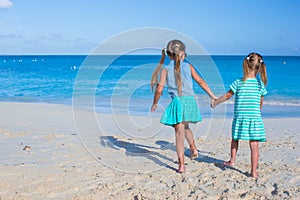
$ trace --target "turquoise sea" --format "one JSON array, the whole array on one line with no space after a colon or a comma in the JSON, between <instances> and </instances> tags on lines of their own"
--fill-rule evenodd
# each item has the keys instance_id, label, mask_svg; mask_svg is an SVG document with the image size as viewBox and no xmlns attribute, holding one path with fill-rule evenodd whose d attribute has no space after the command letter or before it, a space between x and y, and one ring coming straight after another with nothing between
<instances>
[{"instance_id":1,"label":"turquoise sea","mask_svg":"<svg viewBox=\"0 0 300 200\"><path fill-rule=\"evenodd\" d=\"M148 115L154 94L150 91L150 79L152 71L160 60L160 55L139 55L109 56L61 55L57 56L51 55L24 55L20 56L2 55L0 59L0 102L27 102L65 104L104 113L122 113L138 115ZM265 56L263 60L266 64L269 81L267 86L268 94L265 98L262 114L266 117L300 117L300 57L276 56ZM193 56L187 57L187 61L192 63L199 73L203 77L214 92L219 96L228 90L229 85L237 78L242 77L242 63L244 56L219 56ZM194 87L203 117L210 117L212 112L209 106L209 98L195 83ZM165 90L161 99L158 114L162 112L164 107L169 103L170 98ZM227 103L226 116L232 117L232 106L234 97Z\"/></svg>"}]
</instances>

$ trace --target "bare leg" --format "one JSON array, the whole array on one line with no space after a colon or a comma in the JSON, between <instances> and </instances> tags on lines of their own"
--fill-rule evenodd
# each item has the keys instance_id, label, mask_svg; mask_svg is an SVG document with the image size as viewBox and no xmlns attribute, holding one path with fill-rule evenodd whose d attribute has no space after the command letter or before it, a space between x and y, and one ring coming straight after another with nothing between
<instances>
[{"instance_id":1,"label":"bare leg","mask_svg":"<svg viewBox=\"0 0 300 200\"><path fill-rule=\"evenodd\" d=\"M258 142L259 141L251 140L250 139L249 144L251 151L251 173L252 177L257 178L258 176L257 170L258 164L258 159L259 153L258 146Z\"/></svg>"},{"instance_id":2,"label":"bare leg","mask_svg":"<svg viewBox=\"0 0 300 200\"><path fill-rule=\"evenodd\" d=\"M184 134L185 136L184 129L184 125L181 123L174 125L175 130L176 146L176 150L178 158L179 164L178 172L181 173L185 171L184 160Z\"/></svg>"},{"instance_id":3,"label":"bare leg","mask_svg":"<svg viewBox=\"0 0 300 200\"><path fill-rule=\"evenodd\" d=\"M223 163L228 166L234 166L234 164L236 160L236 156L238 149L239 141L237 140L233 140L232 138L231 143L231 157L229 161Z\"/></svg>"},{"instance_id":4,"label":"bare leg","mask_svg":"<svg viewBox=\"0 0 300 200\"><path fill-rule=\"evenodd\" d=\"M187 122L184 123L185 136L186 140L187 140L190 147L190 158L193 159L198 157L198 151L195 144L194 136L192 131L189 127L189 123Z\"/></svg>"}]
</instances>

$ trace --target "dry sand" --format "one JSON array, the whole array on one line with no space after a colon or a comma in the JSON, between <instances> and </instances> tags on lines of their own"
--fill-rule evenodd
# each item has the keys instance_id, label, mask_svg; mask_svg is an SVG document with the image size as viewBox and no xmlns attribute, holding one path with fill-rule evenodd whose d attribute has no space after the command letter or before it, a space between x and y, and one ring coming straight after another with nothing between
<instances>
[{"instance_id":1,"label":"dry sand","mask_svg":"<svg viewBox=\"0 0 300 200\"><path fill-rule=\"evenodd\" d=\"M229 158L230 144L230 133L231 119L206 119L198 125L192 126L195 134L200 157L193 161L189 159L189 152L186 144L186 172L182 174L176 173L177 165L173 129L158 124L158 118L140 117L133 117L118 115L96 114L92 112L76 110L72 111L71 107L62 105L14 103L0 103L1 114L0 119L0 199L140 199L300 199L299 145L300 123L300 118L264 119L265 123L268 142L260 143L259 178L255 180L246 174L250 169L250 151L247 141L241 141L235 168L224 167L222 163Z\"/></svg>"}]
</instances>

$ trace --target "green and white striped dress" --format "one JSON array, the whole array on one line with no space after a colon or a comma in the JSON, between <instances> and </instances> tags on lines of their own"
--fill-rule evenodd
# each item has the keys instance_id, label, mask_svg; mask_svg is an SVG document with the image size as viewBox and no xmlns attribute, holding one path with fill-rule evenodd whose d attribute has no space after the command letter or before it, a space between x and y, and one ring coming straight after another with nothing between
<instances>
[{"instance_id":1,"label":"green and white striped dress","mask_svg":"<svg viewBox=\"0 0 300 200\"><path fill-rule=\"evenodd\" d=\"M267 94L267 92L263 82L255 78L249 78L245 81L242 79L238 79L233 82L230 86L230 88L235 95L234 114L234 118L232 124L232 138L235 140L243 139L241 140L249 140L266 141L265 130L263 121L261 116L260 103L261 97Z\"/></svg>"}]
</instances>

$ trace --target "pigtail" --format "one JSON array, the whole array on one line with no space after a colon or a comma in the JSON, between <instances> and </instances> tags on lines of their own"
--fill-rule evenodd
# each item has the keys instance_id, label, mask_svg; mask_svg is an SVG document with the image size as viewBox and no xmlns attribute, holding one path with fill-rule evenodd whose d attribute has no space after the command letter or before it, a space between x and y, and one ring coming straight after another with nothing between
<instances>
[{"instance_id":1,"label":"pigtail","mask_svg":"<svg viewBox=\"0 0 300 200\"><path fill-rule=\"evenodd\" d=\"M178 93L180 97L182 94L182 82L180 70L180 55L176 54L176 56L174 65L174 69L176 84L178 89Z\"/></svg>"},{"instance_id":2,"label":"pigtail","mask_svg":"<svg viewBox=\"0 0 300 200\"><path fill-rule=\"evenodd\" d=\"M267 85L268 79L267 80L266 66L264 62L261 62L260 69L260 73L261 79L265 85Z\"/></svg>"},{"instance_id":3,"label":"pigtail","mask_svg":"<svg viewBox=\"0 0 300 200\"><path fill-rule=\"evenodd\" d=\"M250 56L249 56L245 58L243 62L243 73L244 71L243 75L244 73L243 81L246 81L248 77L247 76L249 73L249 66Z\"/></svg>"},{"instance_id":4,"label":"pigtail","mask_svg":"<svg viewBox=\"0 0 300 200\"><path fill-rule=\"evenodd\" d=\"M158 82L158 77L164 63L165 59L165 49L162 50L161 59L157 67L152 74L151 80L151 84L150 82L152 93L154 89L154 85L157 86Z\"/></svg>"}]
</instances>

